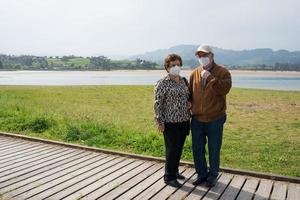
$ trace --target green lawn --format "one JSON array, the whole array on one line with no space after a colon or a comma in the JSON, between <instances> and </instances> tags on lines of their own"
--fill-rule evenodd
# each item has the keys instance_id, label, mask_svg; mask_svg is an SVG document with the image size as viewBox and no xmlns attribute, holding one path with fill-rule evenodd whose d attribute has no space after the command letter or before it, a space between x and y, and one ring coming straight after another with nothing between
<instances>
[{"instance_id":1,"label":"green lawn","mask_svg":"<svg viewBox=\"0 0 300 200\"><path fill-rule=\"evenodd\" d=\"M20 133L45 138L135 153L156 156L164 156L163 136L156 132L153 109L153 86L73 86L63 87L23 86L0 86L0 130L10 132ZM267 172L300 177L300 92L291 92L264 90L242 89L233 89L228 96L228 119L225 127L221 158L221 166L256 171ZM183 160L192 161L191 140L190 135L184 149Z\"/></svg>"}]
</instances>

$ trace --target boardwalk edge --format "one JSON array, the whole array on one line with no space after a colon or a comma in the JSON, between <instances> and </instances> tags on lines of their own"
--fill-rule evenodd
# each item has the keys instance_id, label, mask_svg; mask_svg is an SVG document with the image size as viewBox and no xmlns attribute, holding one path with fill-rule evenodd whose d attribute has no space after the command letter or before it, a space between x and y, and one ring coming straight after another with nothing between
<instances>
[{"instance_id":1,"label":"boardwalk edge","mask_svg":"<svg viewBox=\"0 0 300 200\"><path fill-rule=\"evenodd\" d=\"M111 150L99 148L86 146L75 144L66 143L64 142L45 139L18 134L14 133L0 132L0 136L3 136L10 137L39 142L50 144L60 145L62 146L92 151L115 155L145 160L161 162L165 162L165 159L158 157L142 155L122 152L118 151ZM300 183L300 178L296 177L277 175L278 174L264 173L256 172L252 171L242 170L230 168L220 167L220 171L227 173L235 174L238 175L251 176L253 177L269 179L279 181L284 181L294 183ZM180 164L185 166L194 167L194 163L186 161L181 161Z\"/></svg>"}]
</instances>

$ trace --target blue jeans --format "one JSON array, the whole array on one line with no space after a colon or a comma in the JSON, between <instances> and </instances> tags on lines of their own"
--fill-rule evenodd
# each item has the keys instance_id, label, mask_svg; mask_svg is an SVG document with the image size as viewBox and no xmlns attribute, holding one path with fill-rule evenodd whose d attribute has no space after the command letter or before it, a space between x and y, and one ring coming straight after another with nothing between
<instances>
[{"instance_id":1,"label":"blue jeans","mask_svg":"<svg viewBox=\"0 0 300 200\"><path fill-rule=\"evenodd\" d=\"M223 127L226 120L226 115L225 115L212 122L201 122L194 118L192 118L191 126L192 134L192 147L196 173L198 174L198 178L203 178L207 177L209 181L217 178L219 172L220 160L220 152L222 143ZM207 170L207 164L205 156L205 146L208 140L209 164L209 170Z\"/></svg>"}]
</instances>

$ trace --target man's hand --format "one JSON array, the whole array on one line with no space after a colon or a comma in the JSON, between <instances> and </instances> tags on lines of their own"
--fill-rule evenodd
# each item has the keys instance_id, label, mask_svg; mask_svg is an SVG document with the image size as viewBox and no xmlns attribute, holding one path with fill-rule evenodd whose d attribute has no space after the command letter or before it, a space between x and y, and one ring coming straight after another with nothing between
<instances>
[{"instance_id":1,"label":"man's hand","mask_svg":"<svg viewBox=\"0 0 300 200\"><path fill-rule=\"evenodd\" d=\"M201 77L205 79L211 74L210 72L204 69L201 71Z\"/></svg>"},{"instance_id":2,"label":"man's hand","mask_svg":"<svg viewBox=\"0 0 300 200\"><path fill-rule=\"evenodd\" d=\"M157 128L159 132L163 133L165 129L165 125L163 124L158 124L158 128Z\"/></svg>"}]
</instances>

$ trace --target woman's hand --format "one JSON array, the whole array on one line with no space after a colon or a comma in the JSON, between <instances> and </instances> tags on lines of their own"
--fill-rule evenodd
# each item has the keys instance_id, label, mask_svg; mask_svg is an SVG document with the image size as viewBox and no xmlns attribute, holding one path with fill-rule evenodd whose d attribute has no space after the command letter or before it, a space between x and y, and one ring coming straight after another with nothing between
<instances>
[{"instance_id":1,"label":"woman's hand","mask_svg":"<svg viewBox=\"0 0 300 200\"><path fill-rule=\"evenodd\" d=\"M192 108L192 104L189 100L187 103L187 108L190 109Z\"/></svg>"},{"instance_id":2,"label":"woman's hand","mask_svg":"<svg viewBox=\"0 0 300 200\"><path fill-rule=\"evenodd\" d=\"M158 124L158 128L157 128L159 132L163 133L165 129L165 125L163 124Z\"/></svg>"}]
</instances>

